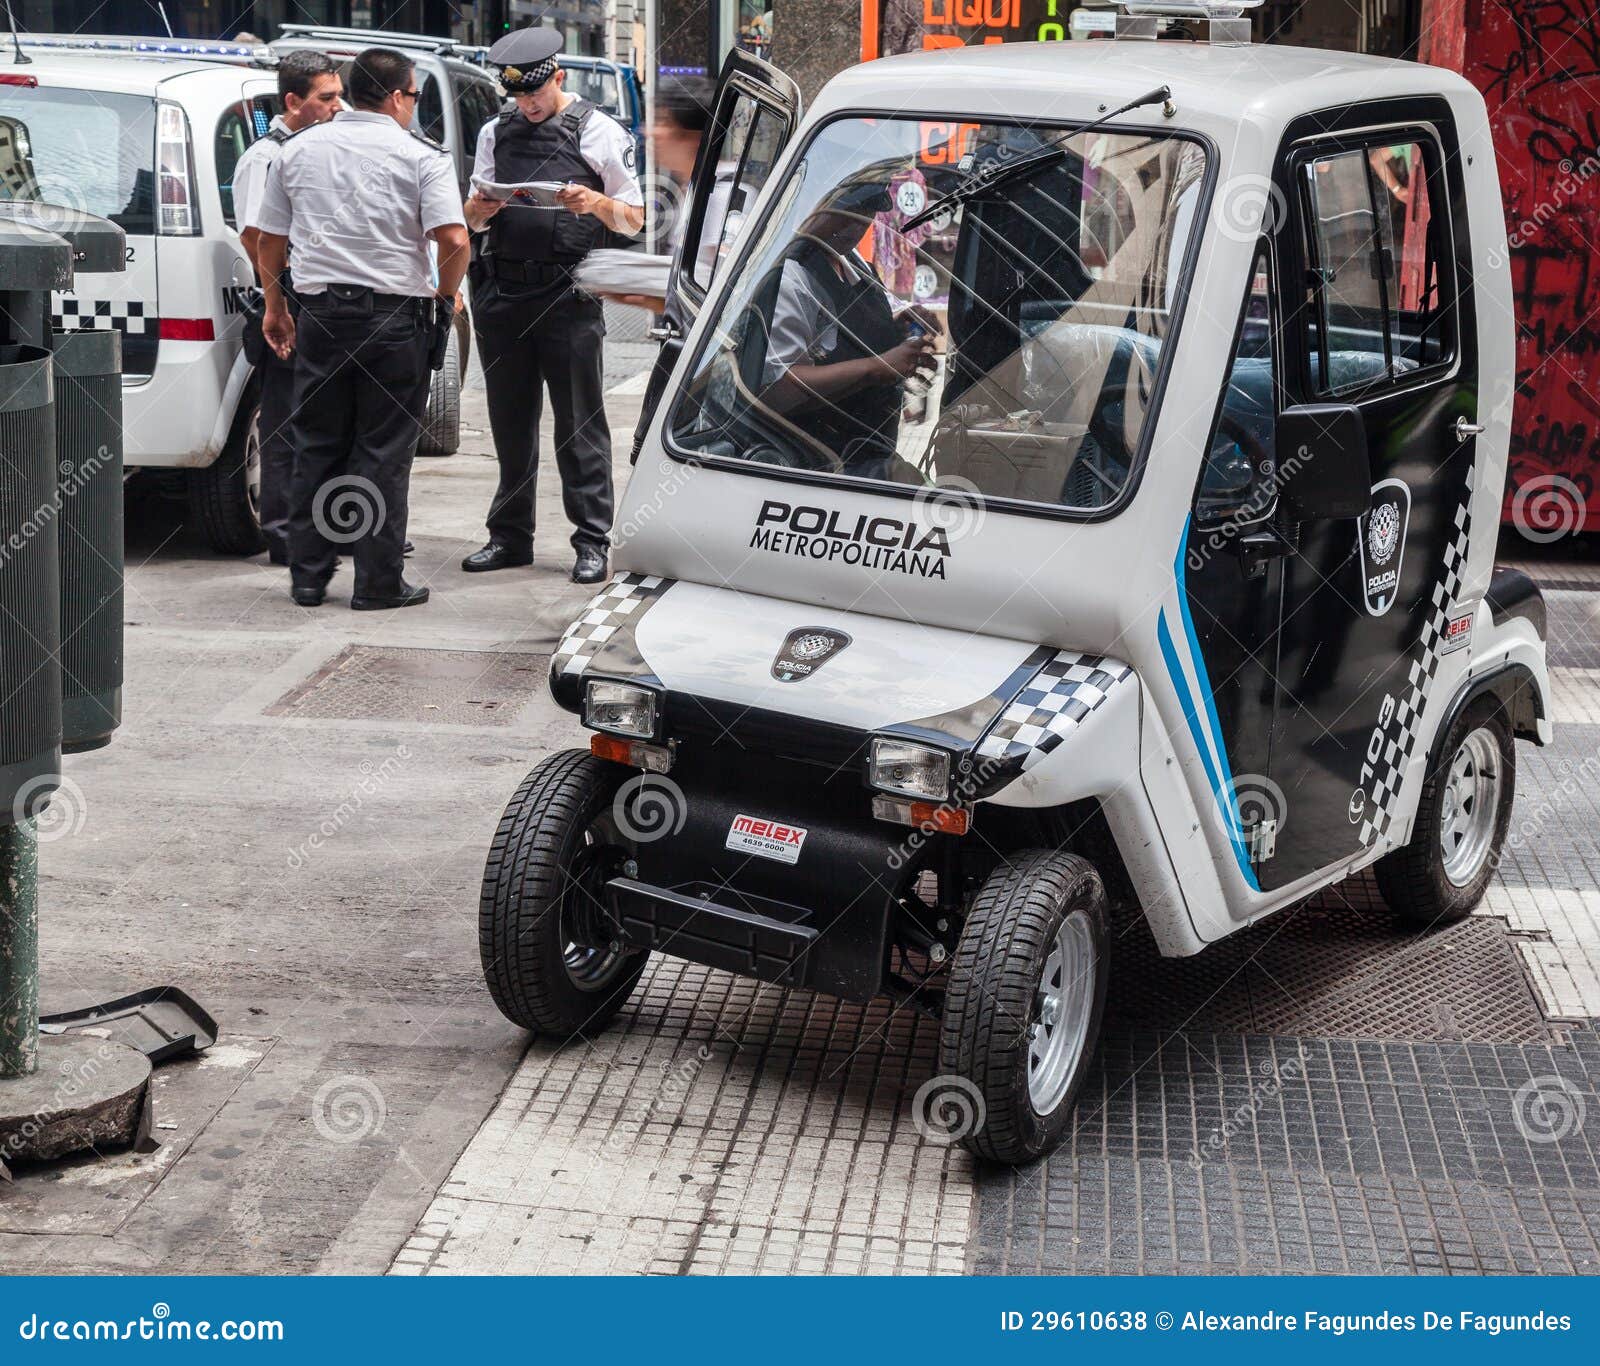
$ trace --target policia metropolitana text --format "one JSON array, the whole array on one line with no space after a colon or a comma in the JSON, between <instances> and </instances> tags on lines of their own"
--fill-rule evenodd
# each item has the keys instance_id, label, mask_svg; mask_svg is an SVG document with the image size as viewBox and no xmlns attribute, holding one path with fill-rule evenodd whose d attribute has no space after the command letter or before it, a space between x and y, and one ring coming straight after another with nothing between
<instances>
[{"instance_id":1,"label":"policia metropolitana text","mask_svg":"<svg viewBox=\"0 0 1600 1366\"><path fill-rule=\"evenodd\" d=\"M610 232L630 236L641 230L644 214L633 141L627 132L597 106L563 91L564 75L557 60L563 35L549 28L529 28L507 35L487 55L516 106L485 126L479 139L466 221L482 237L472 269L473 313L500 476L487 519L489 542L462 562L468 573L532 564L539 425L546 388L554 418L555 453L575 552L573 580L587 584L605 579L613 506L611 437L605 413L602 368L603 310L599 301L576 291L574 268ZM525 185L534 181L562 186L549 207L482 186Z\"/></svg>"}]
</instances>

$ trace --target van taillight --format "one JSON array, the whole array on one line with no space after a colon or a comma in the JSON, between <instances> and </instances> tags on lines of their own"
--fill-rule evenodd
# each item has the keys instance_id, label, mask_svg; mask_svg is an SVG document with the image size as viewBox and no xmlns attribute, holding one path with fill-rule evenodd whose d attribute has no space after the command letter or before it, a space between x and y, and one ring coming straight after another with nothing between
<instances>
[{"instance_id":1,"label":"van taillight","mask_svg":"<svg viewBox=\"0 0 1600 1366\"><path fill-rule=\"evenodd\" d=\"M161 340L188 341L215 341L215 328L213 320L209 318L195 319L185 319L164 317L160 319L158 335Z\"/></svg>"},{"instance_id":2,"label":"van taillight","mask_svg":"<svg viewBox=\"0 0 1600 1366\"><path fill-rule=\"evenodd\" d=\"M158 234L170 236L198 235L200 228L192 145L187 117L181 107L173 103L161 102L158 107L156 160L158 181Z\"/></svg>"}]
</instances>

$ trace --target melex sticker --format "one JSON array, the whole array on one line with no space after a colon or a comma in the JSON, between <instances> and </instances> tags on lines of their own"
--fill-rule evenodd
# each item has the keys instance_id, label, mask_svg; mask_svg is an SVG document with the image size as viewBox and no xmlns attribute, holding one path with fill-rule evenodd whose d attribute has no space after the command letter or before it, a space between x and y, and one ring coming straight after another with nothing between
<instances>
[{"instance_id":1,"label":"melex sticker","mask_svg":"<svg viewBox=\"0 0 1600 1366\"><path fill-rule=\"evenodd\" d=\"M1472 640L1474 613L1470 612L1452 618L1447 625L1439 648L1441 654L1446 654L1469 646Z\"/></svg>"},{"instance_id":2,"label":"melex sticker","mask_svg":"<svg viewBox=\"0 0 1600 1366\"><path fill-rule=\"evenodd\" d=\"M764 818L738 813L733 819L725 844L726 849L741 852L790 864L796 864L807 833L807 829Z\"/></svg>"}]
</instances>

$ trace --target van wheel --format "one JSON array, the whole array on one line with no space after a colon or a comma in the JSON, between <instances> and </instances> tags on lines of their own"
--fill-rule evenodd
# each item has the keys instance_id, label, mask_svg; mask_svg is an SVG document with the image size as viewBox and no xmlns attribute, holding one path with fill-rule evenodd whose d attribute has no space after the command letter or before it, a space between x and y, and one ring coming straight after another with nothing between
<instances>
[{"instance_id":1,"label":"van wheel","mask_svg":"<svg viewBox=\"0 0 1600 1366\"><path fill-rule=\"evenodd\" d=\"M432 374L429 398L416 454L420 457L442 457L454 454L460 446L460 382L461 374L459 332L453 328L447 342L443 367Z\"/></svg>"},{"instance_id":2,"label":"van wheel","mask_svg":"<svg viewBox=\"0 0 1600 1366\"><path fill-rule=\"evenodd\" d=\"M973 1153L1002 1163L1024 1163L1053 1150L1067 1133L1073 1110L1096 1050L1107 990L1108 942L1106 899L1100 875L1087 860L1072 854L1034 850L1017 853L986 880L972 902L953 958L941 1027L940 1068L954 1088L969 1089L967 1115L959 1140Z\"/></svg>"},{"instance_id":3,"label":"van wheel","mask_svg":"<svg viewBox=\"0 0 1600 1366\"><path fill-rule=\"evenodd\" d=\"M1385 855L1375 866L1377 884L1386 904L1402 920L1421 927L1445 925L1464 919L1479 904L1499 862L1514 799L1516 766L1513 734L1503 709L1493 698L1482 698L1464 709L1438 747L1425 783L1410 843Z\"/></svg>"},{"instance_id":4,"label":"van wheel","mask_svg":"<svg viewBox=\"0 0 1600 1366\"><path fill-rule=\"evenodd\" d=\"M259 552L265 544L260 521L261 473L258 400L253 395L243 404L225 449L209 467L187 472L189 512L212 549L224 554L247 555Z\"/></svg>"},{"instance_id":5,"label":"van wheel","mask_svg":"<svg viewBox=\"0 0 1600 1366\"><path fill-rule=\"evenodd\" d=\"M600 911L604 885L628 856L617 835L611 806L627 770L583 751L569 750L552 754L529 773L511 799L497 828L485 867L479 911L480 956L488 989L501 1014L526 1029L563 1038L601 1030L625 1003L645 966L649 951L632 951L609 941Z\"/></svg>"}]
</instances>

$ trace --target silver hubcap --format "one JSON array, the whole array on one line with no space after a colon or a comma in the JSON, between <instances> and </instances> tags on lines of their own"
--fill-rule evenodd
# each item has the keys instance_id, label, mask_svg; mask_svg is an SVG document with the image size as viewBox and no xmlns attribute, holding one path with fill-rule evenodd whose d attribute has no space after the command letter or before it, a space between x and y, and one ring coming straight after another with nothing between
<instances>
[{"instance_id":1,"label":"silver hubcap","mask_svg":"<svg viewBox=\"0 0 1600 1366\"><path fill-rule=\"evenodd\" d=\"M260 519L261 488L260 427L259 409L252 417L246 435L244 468L247 500L250 512L259 525Z\"/></svg>"},{"instance_id":2,"label":"silver hubcap","mask_svg":"<svg viewBox=\"0 0 1600 1366\"><path fill-rule=\"evenodd\" d=\"M1047 1116L1060 1106L1079 1067L1083 1055L1096 988L1097 966L1088 915L1080 912L1070 914L1062 924L1047 956L1036 995L1035 1017L1028 1034L1028 1084L1031 1103L1036 1113Z\"/></svg>"},{"instance_id":3,"label":"silver hubcap","mask_svg":"<svg viewBox=\"0 0 1600 1366\"><path fill-rule=\"evenodd\" d=\"M1481 727L1468 734L1449 763L1441 796L1440 833L1444 872L1453 885L1464 886L1476 879L1490 854L1500 802L1503 777L1500 749L1493 732Z\"/></svg>"}]
</instances>

